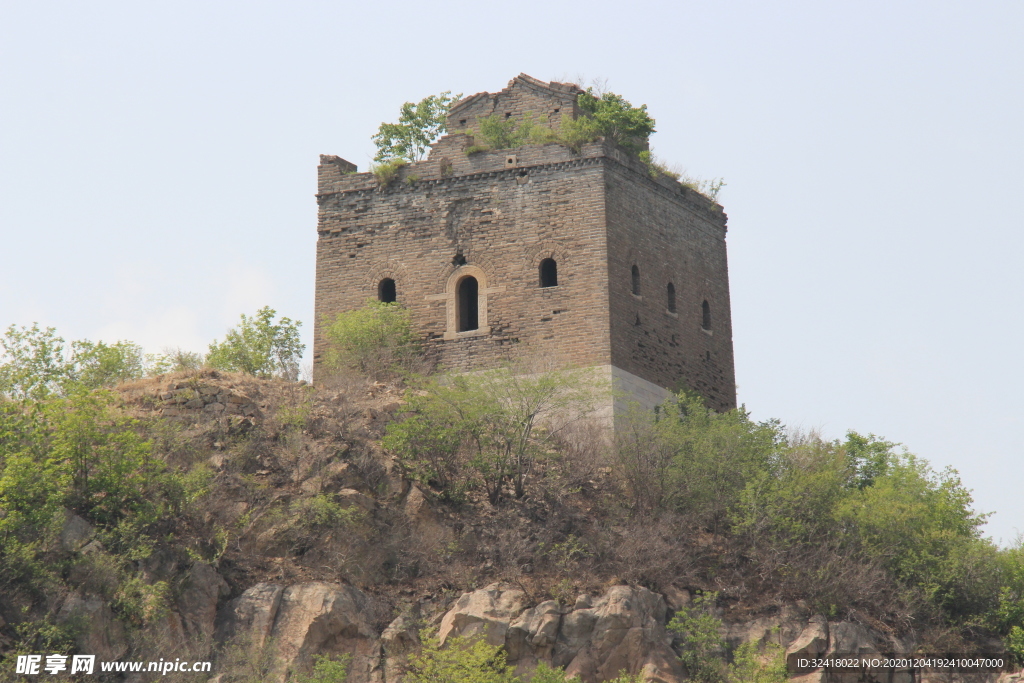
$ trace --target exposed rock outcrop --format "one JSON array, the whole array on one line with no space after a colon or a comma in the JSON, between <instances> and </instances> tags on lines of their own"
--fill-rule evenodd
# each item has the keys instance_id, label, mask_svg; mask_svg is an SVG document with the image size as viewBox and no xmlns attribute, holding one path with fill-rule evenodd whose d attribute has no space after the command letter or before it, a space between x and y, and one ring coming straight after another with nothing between
<instances>
[{"instance_id":1,"label":"exposed rock outcrop","mask_svg":"<svg viewBox=\"0 0 1024 683\"><path fill-rule=\"evenodd\" d=\"M122 624L114 615L108 604L100 597L92 595L71 594L64 603L56 617L60 623L75 623L80 627L76 639L76 645L80 651L96 655L100 659L107 661L121 659L129 649L125 630Z\"/></svg>"},{"instance_id":2,"label":"exposed rock outcrop","mask_svg":"<svg viewBox=\"0 0 1024 683\"><path fill-rule=\"evenodd\" d=\"M178 601L185 636L193 641L208 641L214 634L218 603L230 593L229 584L208 564L196 563L190 570Z\"/></svg>"},{"instance_id":3,"label":"exposed rock outcrop","mask_svg":"<svg viewBox=\"0 0 1024 683\"><path fill-rule=\"evenodd\" d=\"M573 608L563 608L553 601L546 601L528 609L525 594L518 589L504 589L496 584L460 597L442 620L439 635L442 642L454 636L482 636L494 645L504 645L519 674L532 670L539 661L566 667L567 676L578 675L584 683L614 678L622 671L642 673L647 680L669 682L683 680L683 670L670 646L671 639L665 629L667 610L663 597L644 588L623 586L614 586L596 600L580 599Z\"/></svg>"},{"instance_id":4,"label":"exposed rock outcrop","mask_svg":"<svg viewBox=\"0 0 1024 683\"><path fill-rule=\"evenodd\" d=\"M172 612L161 629L182 644L215 641L249 648L254 658L261 651L274 662L271 680L284 682L290 670L309 667L315 654L351 654L350 683L397 683L408 670L409 659L419 648L419 607L396 618L379 635L372 622L373 598L353 586L321 582L306 582L286 586L261 582L216 609L229 590L223 578L209 565L193 565ZM505 648L516 673L527 678L540 661L566 670L567 677L578 676L581 683L600 683L614 678L624 671L658 683L680 683L688 678L666 625L672 614L664 596L642 587L614 585L598 596L580 595L572 606L548 600L533 605L523 589L494 584L458 597L447 610L426 621L438 624L438 637L443 644L459 637L480 637ZM809 658L824 656L909 652L914 643L854 622L831 622L798 606L786 606L769 615L723 625L721 635L730 646L770 640L784 647L786 654ZM78 647L108 661L124 657L128 647L124 629L103 600L95 596L73 594L60 609L60 620L77 619L88 625L80 634ZM861 674L814 671L791 678L802 683L855 683ZM912 678L910 672L896 672L890 683L945 683L955 680L949 676L927 675ZM1024 683L1019 674L971 676L972 683ZM686 604L689 600L685 591L675 591L672 602Z\"/></svg>"},{"instance_id":5,"label":"exposed rock outcrop","mask_svg":"<svg viewBox=\"0 0 1024 683\"><path fill-rule=\"evenodd\" d=\"M273 649L275 680L284 680L289 670L296 666L308 666L313 654L332 654L349 653L353 655L352 670L356 680L365 681L376 664L378 653L377 635L366 619L369 601L366 595L354 587L318 582L310 582L285 587L263 583L253 587L226 605L219 616L218 633L222 639L240 636L250 648L269 647Z\"/></svg>"}]
</instances>

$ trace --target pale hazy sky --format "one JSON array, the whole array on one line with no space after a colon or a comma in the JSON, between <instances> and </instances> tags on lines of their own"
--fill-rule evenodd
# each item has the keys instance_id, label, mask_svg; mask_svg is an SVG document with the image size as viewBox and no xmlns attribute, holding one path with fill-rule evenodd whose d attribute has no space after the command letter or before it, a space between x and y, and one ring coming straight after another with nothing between
<instances>
[{"instance_id":1,"label":"pale hazy sky","mask_svg":"<svg viewBox=\"0 0 1024 683\"><path fill-rule=\"evenodd\" d=\"M400 104L448 89L466 94L499 90L520 71L547 80L583 75L600 78L635 104L646 103L658 124L652 143L658 156L701 177L724 177L739 399L760 419L778 417L789 425L840 438L849 427L900 441L938 467L957 467L981 511L996 511L987 531L1005 542L1024 529L1022 429L1024 250L1024 3L923 1L795 2L457 2L37 2L0 0L0 324L41 322L69 338L133 339L154 352L167 345L202 350L245 313L267 304L311 326L316 207L315 167L320 153L338 154L366 169L378 123L395 119Z\"/></svg>"}]
</instances>

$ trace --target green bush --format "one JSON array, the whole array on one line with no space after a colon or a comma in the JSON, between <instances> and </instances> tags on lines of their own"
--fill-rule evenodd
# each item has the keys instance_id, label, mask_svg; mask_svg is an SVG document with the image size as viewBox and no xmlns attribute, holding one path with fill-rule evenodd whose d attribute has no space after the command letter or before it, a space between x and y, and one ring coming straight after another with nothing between
<instances>
[{"instance_id":1,"label":"green bush","mask_svg":"<svg viewBox=\"0 0 1024 683\"><path fill-rule=\"evenodd\" d=\"M418 482L436 487L444 499L454 502L461 502L470 484L472 475L465 461L462 449L464 435L461 429L461 420L445 402L433 400L415 400L412 405L407 405L408 412L398 421L390 423L382 445L397 455L409 475Z\"/></svg>"},{"instance_id":2,"label":"green bush","mask_svg":"<svg viewBox=\"0 0 1024 683\"><path fill-rule=\"evenodd\" d=\"M149 374L156 375L171 372L196 371L202 368L205 362L204 354L189 351L179 348L170 348L152 357L152 364L149 369Z\"/></svg>"},{"instance_id":3,"label":"green bush","mask_svg":"<svg viewBox=\"0 0 1024 683\"><path fill-rule=\"evenodd\" d=\"M1000 571L998 583L999 593L995 607L986 617L986 625L996 634L1003 639L1008 651L1014 658L1017 666L1024 666L1024 537L1018 537L1016 543L1009 547L1000 550L997 559Z\"/></svg>"},{"instance_id":4,"label":"green bush","mask_svg":"<svg viewBox=\"0 0 1024 683\"><path fill-rule=\"evenodd\" d=\"M497 150L518 148L531 141L532 133L537 127L531 114L520 118L507 118L496 113L486 117L477 118L481 136L488 148Z\"/></svg>"},{"instance_id":5,"label":"green bush","mask_svg":"<svg viewBox=\"0 0 1024 683\"><path fill-rule=\"evenodd\" d=\"M592 118L584 116L574 119L570 114L563 114L554 140L578 153L584 145L600 138L602 134L600 128Z\"/></svg>"},{"instance_id":6,"label":"green bush","mask_svg":"<svg viewBox=\"0 0 1024 683\"><path fill-rule=\"evenodd\" d=\"M400 158L394 158L371 165L370 170L374 177L379 187L383 189L392 183L398 176L401 169L406 166L408 162L404 159Z\"/></svg>"},{"instance_id":7,"label":"green bush","mask_svg":"<svg viewBox=\"0 0 1024 683\"><path fill-rule=\"evenodd\" d=\"M410 669L406 679L413 683L512 683L515 679L507 662L504 650L498 646L489 645L483 638L449 638L443 649L435 636L425 633L420 636L423 644L419 654L410 658Z\"/></svg>"},{"instance_id":8,"label":"green bush","mask_svg":"<svg viewBox=\"0 0 1024 683\"><path fill-rule=\"evenodd\" d=\"M880 559L899 579L924 591L932 601L953 615L966 615L979 607L969 596L971 586L966 573L986 544L978 545L981 540L980 529L987 516L973 512L971 494L961 483L955 471L933 472L924 461L908 453L891 454L884 475L875 475L870 486L855 489L835 506L835 519L841 525L850 529L869 554ZM983 565L993 565L991 561L982 560Z\"/></svg>"},{"instance_id":9,"label":"green bush","mask_svg":"<svg viewBox=\"0 0 1024 683\"><path fill-rule=\"evenodd\" d=\"M498 369L465 375L454 375L433 379L408 394L405 418L389 425L385 444L415 473L438 484L449 497L454 497L471 475L485 490L491 504L497 504L510 484L517 499L525 495L527 478L538 458L543 458L551 450L550 437L558 428L553 422L573 421L591 412L601 388L585 372L568 370L534 373L509 365Z\"/></svg>"},{"instance_id":10,"label":"green bush","mask_svg":"<svg viewBox=\"0 0 1024 683\"><path fill-rule=\"evenodd\" d=\"M292 513L300 525L309 532L316 532L335 529L339 527L348 527L361 521L365 515L360 509L349 507L343 507L334 500L332 496L324 494L319 494L310 498L303 498L296 501L292 504Z\"/></svg>"},{"instance_id":11,"label":"green bush","mask_svg":"<svg viewBox=\"0 0 1024 683\"><path fill-rule=\"evenodd\" d=\"M720 683L724 678L724 664L725 642L720 635L721 621L713 614L718 594L713 592L695 595L690 603L677 612L667 626L668 630L677 634L681 642L681 653L680 658L686 668L690 678L705 683Z\"/></svg>"},{"instance_id":12,"label":"green bush","mask_svg":"<svg viewBox=\"0 0 1024 683\"><path fill-rule=\"evenodd\" d=\"M170 586L164 581L148 582L141 576L134 576L120 582L113 599L112 604L113 609L121 618L134 625L139 626L156 623L167 616L170 611Z\"/></svg>"},{"instance_id":13,"label":"green bush","mask_svg":"<svg viewBox=\"0 0 1024 683\"><path fill-rule=\"evenodd\" d=\"M750 537L772 537L785 544L815 543L828 534L835 525L834 509L848 493L847 485L851 475L844 452L839 445L810 436L790 438L778 444L774 457L765 459L763 466L748 474L738 498L734 498L730 516L734 530Z\"/></svg>"},{"instance_id":14,"label":"green bush","mask_svg":"<svg viewBox=\"0 0 1024 683\"><path fill-rule=\"evenodd\" d=\"M54 328L40 329L36 322L29 328L10 325L0 342L3 352L0 368L0 393L13 398L27 398L38 399L62 393L70 378L70 365L65 358L65 343L62 337L57 336Z\"/></svg>"},{"instance_id":15,"label":"green bush","mask_svg":"<svg viewBox=\"0 0 1024 683\"><path fill-rule=\"evenodd\" d=\"M754 423L742 409L719 414L705 406L702 399L696 395L682 394L675 400L664 404L657 413L634 411L617 423L616 450L620 472L632 497L635 511L646 513L657 510L673 510L690 516L712 530L722 527L740 498L747 482L766 470L775 458L782 438L778 422Z\"/></svg>"},{"instance_id":16,"label":"green bush","mask_svg":"<svg viewBox=\"0 0 1024 683\"><path fill-rule=\"evenodd\" d=\"M408 310L399 304L380 302L370 299L362 308L338 314L333 321L325 321L324 331L328 344L324 363L334 370L355 370L373 379L390 379L407 373L416 368L422 357L421 351Z\"/></svg>"},{"instance_id":17,"label":"green bush","mask_svg":"<svg viewBox=\"0 0 1024 683\"><path fill-rule=\"evenodd\" d=\"M142 437L136 422L122 414L116 405L116 397L108 392L80 393L66 399L53 399L28 407L18 404L0 402L0 536L5 540L0 546L0 574L5 582L24 579L34 584L46 583L56 567L46 562L47 553L53 551L67 510L71 510L96 526L98 536L109 550L139 559L147 555L158 533L160 522L179 511L192 494L195 479L169 469L162 461L153 456L151 443Z\"/></svg>"},{"instance_id":18,"label":"green bush","mask_svg":"<svg viewBox=\"0 0 1024 683\"><path fill-rule=\"evenodd\" d=\"M582 112L591 118L600 135L629 149L638 150L644 146L649 136L655 132L655 121L648 115L646 105L635 107L621 96L611 92L595 93L593 88L589 88L578 96L577 103Z\"/></svg>"},{"instance_id":19,"label":"green bush","mask_svg":"<svg viewBox=\"0 0 1024 683\"><path fill-rule=\"evenodd\" d=\"M758 644L750 640L740 645L733 654L733 661L728 668L728 683L786 683L789 679L785 655L785 649L777 643L769 642Z\"/></svg>"},{"instance_id":20,"label":"green bush","mask_svg":"<svg viewBox=\"0 0 1024 683\"><path fill-rule=\"evenodd\" d=\"M82 341L72 342L73 357L72 381L87 389L115 386L119 383L143 377L147 370L146 359L141 346L127 341L119 341L110 345L100 342Z\"/></svg>"},{"instance_id":21,"label":"green bush","mask_svg":"<svg viewBox=\"0 0 1024 683\"><path fill-rule=\"evenodd\" d=\"M718 593L697 594L690 603L677 612L667 626L668 630L677 634L681 642L680 659L686 668L690 678L703 683L785 683L788 679L784 648L776 643L758 643L750 641L740 644L733 653L732 662L726 663L726 643L720 634L723 624L714 614Z\"/></svg>"},{"instance_id":22,"label":"green bush","mask_svg":"<svg viewBox=\"0 0 1024 683\"><path fill-rule=\"evenodd\" d=\"M240 325L228 331L223 342L214 341L210 344L206 362L210 367L228 371L241 372L258 377L265 378L276 376L294 380L298 375L298 363L306 346L299 341L299 327L303 323L283 317L275 322L276 311L269 307L263 307L251 318L242 313Z\"/></svg>"},{"instance_id":23,"label":"green bush","mask_svg":"<svg viewBox=\"0 0 1024 683\"><path fill-rule=\"evenodd\" d=\"M295 672L288 680L297 683L345 683L351 661L351 655L345 654L332 656L326 655L314 655L312 671L308 674Z\"/></svg>"},{"instance_id":24,"label":"green bush","mask_svg":"<svg viewBox=\"0 0 1024 683\"><path fill-rule=\"evenodd\" d=\"M551 667L543 661L538 661L537 665L529 679L529 683L567 683L580 680L578 676L567 678L565 670L557 667Z\"/></svg>"}]
</instances>

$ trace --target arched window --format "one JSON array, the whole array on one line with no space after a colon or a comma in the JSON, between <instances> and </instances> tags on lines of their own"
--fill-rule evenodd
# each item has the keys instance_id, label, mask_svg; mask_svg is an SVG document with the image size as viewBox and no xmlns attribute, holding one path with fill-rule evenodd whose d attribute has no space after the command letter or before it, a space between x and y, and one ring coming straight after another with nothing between
<instances>
[{"instance_id":1,"label":"arched window","mask_svg":"<svg viewBox=\"0 0 1024 683\"><path fill-rule=\"evenodd\" d=\"M702 328L705 330L711 330L711 311L709 303L705 299L702 304Z\"/></svg>"},{"instance_id":2,"label":"arched window","mask_svg":"<svg viewBox=\"0 0 1024 683\"><path fill-rule=\"evenodd\" d=\"M539 286L542 288L558 286L557 275L557 262L552 258L544 258L539 265Z\"/></svg>"},{"instance_id":3,"label":"arched window","mask_svg":"<svg viewBox=\"0 0 1024 683\"><path fill-rule=\"evenodd\" d=\"M672 282L668 282L666 290L667 300L667 309L669 312L676 313L676 296L674 284Z\"/></svg>"},{"instance_id":4,"label":"arched window","mask_svg":"<svg viewBox=\"0 0 1024 683\"><path fill-rule=\"evenodd\" d=\"M389 303L396 302L397 298L396 293L396 282L391 278L383 278L378 285L378 300L385 303Z\"/></svg>"},{"instance_id":5,"label":"arched window","mask_svg":"<svg viewBox=\"0 0 1024 683\"><path fill-rule=\"evenodd\" d=\"M466 276L457 283L456 296L457 303L456 316L456 331L461 332L479 329L478 292L479 288L477 279L472 276Z\"/></svg>"},{"instance_id":6,"label":"arched window","mask_svg":"<svg viewBox=\"0 0 1024 683\"><path fill-rule=\"evenodd\" d=\"M639 296L640 294L640 272L638 266L633 265L631 271L631 282L632 294Z\"/></svg>"}]
</instances>

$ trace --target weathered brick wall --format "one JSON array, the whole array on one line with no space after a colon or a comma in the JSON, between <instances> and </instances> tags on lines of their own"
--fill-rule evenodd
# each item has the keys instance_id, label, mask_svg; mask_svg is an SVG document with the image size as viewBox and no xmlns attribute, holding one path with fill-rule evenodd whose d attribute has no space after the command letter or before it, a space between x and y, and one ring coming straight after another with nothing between
<instances>
[{"instance_id":1,"label":"weathered brick wall","mask_svg":"<svg viewBox=\"0 0 1024 683\"><path fill-rule=\"evenodd\" d=\"M700 392L714 408L724 410L735 407L735 386L730 304L725 237L725 215L711 201L669 179L652 180L644 166L637 161L619 155L617 160L609 159L606 168L612 364L656 384L673 389L688 388ZM632 293L632 266L637 265L640 277L640 295ZM708 301L711 313L711 328L704 331L702 303ZM667 284L672 283L675 291L675 313L668 310Z\"/></svg>"},{"instance_id":2,"label":"weathered brick wall","mask_svg":"<svg viewBox=\"0 0 1024 683\"><path fill-rule=\"evenodd\" d=\"M445 367L468 370L498 364L509 346L528 347L527 356L561 364L587 366L609 362L602 169L598 158L581 158L556 145L520 150L511 164L505 153L464 154L465 136L451 136L437 145L431 160L407 166L400 178L382 191L369 174L341 175L337 159L325 156L320 171L321 179L314 362L318 364L323 355L322 319L359 306L376 295L378 282L386 276L396 280L398 301L408 306L417 325ZM450 335L448 308L453 302L443 295L458 267L452 261L459 255L466 260L463 269L477 276L485 290L487 329ZM539 288L539 264L543 258L554 258L558 265L558 287ZM435 157L450 157L455 170L443 175Z\"/></svg>"},{"instance_id":3,"label":"weathered brick wall","mask_svg":"<svg viewBox=\"0 0 1024 683\"><path fill-rule=\"evenodd\" d=\"M406 166L388 187L380 188L371 173L354 173L355 167L339 157L323 156L320 164L314 360L318 368L324 352L323 320L375 297L382 277L396 280L398 300L409 308L432 353L448 369L468 370L494 366L514 347L524 356L548 363L581 366L611 365L661 387L697 389L718 410L736 406L724 215L715 203L667 178L653 180L639 159L611 143L595 142L576 153L556 144L466 155L473 136L454 132L434 144L427 160ZM451 114L471 133L474 117L500 111L514 116L575 106L575 88L561 85L546 91L533 79L517 77L504 92L467 97ZM482 282L480 331L455 333L453 282L467 272ZM558 287L539 288L538 266L543 258L554 258L558 265ZM711 330L702 330L701 304L707 299L712 311ZM676 313L666 311L666 283L675 284ZM640 267L641 296L631 293L631 266Z\"/></svg>"},{"instance_id":4,"label":"weathered brick wall","mask_svg":"<svg viewBox=\"0 0 1024 683\"><path fill-rule=\"evenodd\" d=\"M497 93L481 93L465 98L452 108L448 117L447 126L449 131L471 133L479 130L478 119L496 114L504 118L521 119L525 116L531 116L535 122L557 127L565 114L575 119L579 114L576 98L581 91L575 84L545 83L521 73L510 82L508 87Z\"/></svg>"}]
</instances>

